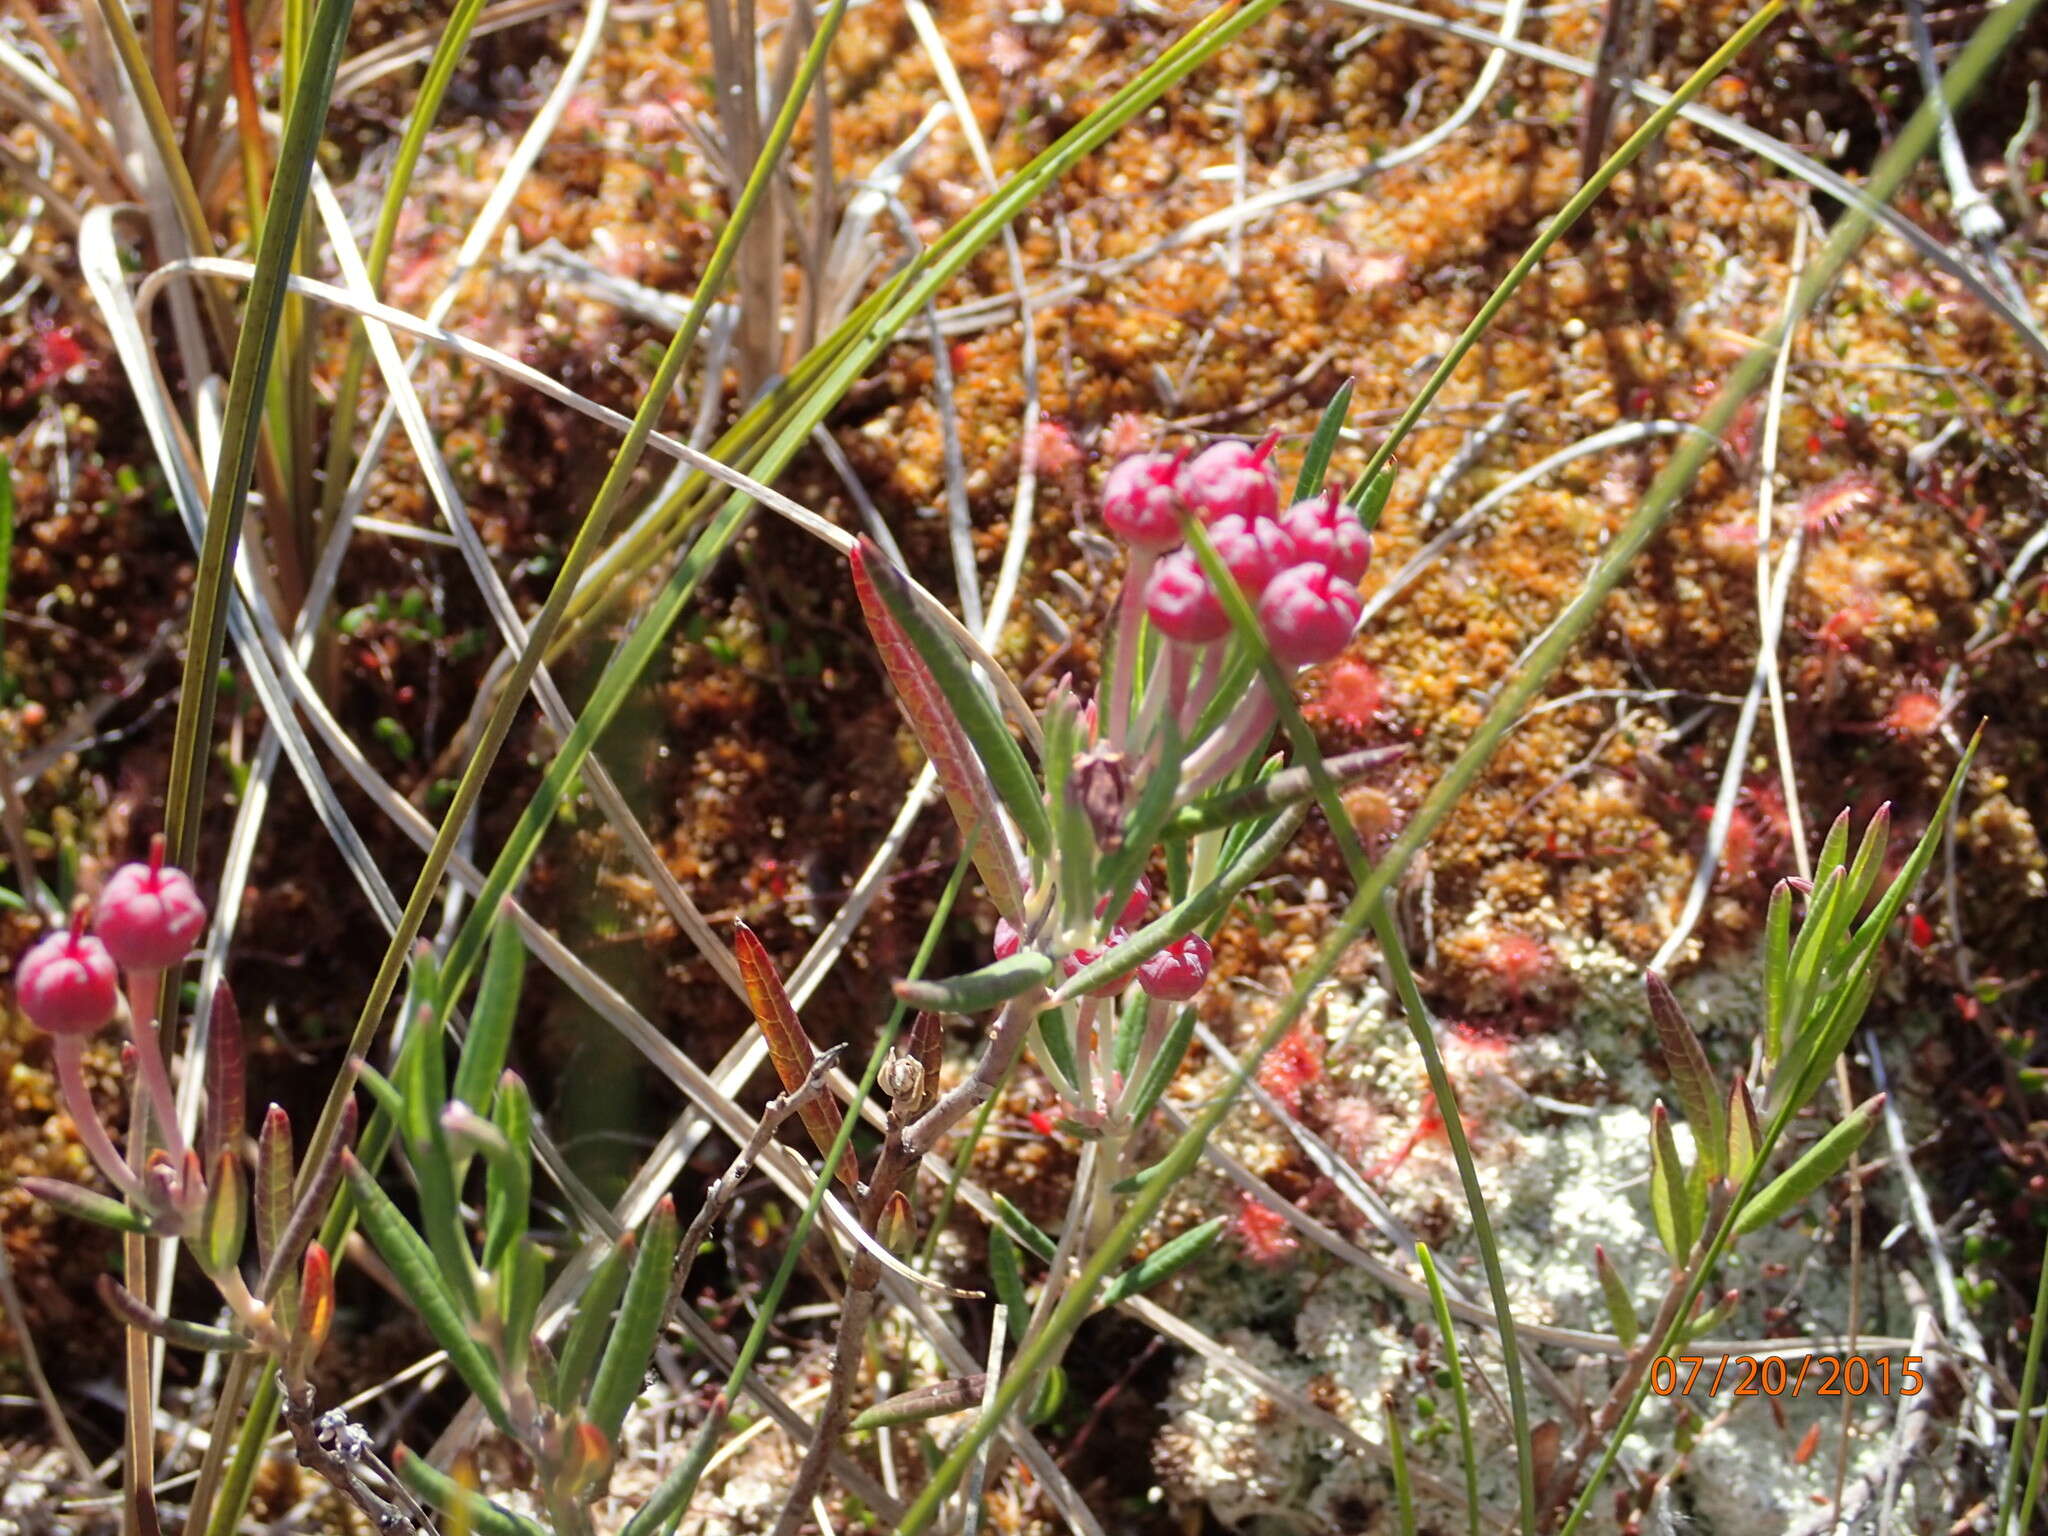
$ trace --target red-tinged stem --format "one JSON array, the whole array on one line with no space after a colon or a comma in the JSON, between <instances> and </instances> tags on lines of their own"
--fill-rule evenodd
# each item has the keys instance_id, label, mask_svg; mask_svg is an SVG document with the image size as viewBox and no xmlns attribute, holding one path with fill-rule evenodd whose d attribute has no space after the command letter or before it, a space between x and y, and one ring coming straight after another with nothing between
<instances>
[{"instance_id":1,"label":"red-tinged stem","mask_svg":"<svg viewBox=\"0 0 2048 1536\"><path fill-rule=\"evenodd\" d=\"M1191 688L1193 655L1190 654L1187 670L1179 680L1175 692L1186 694L1179 705L1178 726L1184 745L1192 746L1188 739L1220 687L1222 678L1228 667L1228 651L1225 643L1219 642L1201 648L1200 655L1206 663L1199 684Z\"/></svg>"},{"instance_id":2,"label":"red-tinged stem","mask_svg":"<svg viewBox=\"0 0 2048 1536\"><path fill-rule=\"evenodd\" d=\"M164 1147L175 1161L182 1162L186 1150L177 1120L175 1097L162 1051L156 1020L159 973L135 971L128 976L131 1033L135 1044L139 1068Z\"/></svg>"},{"instance_id":3,"label":"red-tinged stem","mask_svg":"<svg viewBox=\"0 0 2048 1536\"><path fill-rule=\"evenodd\" d=\"M105 1178L146 1210L151 1206L140 1180L112 1142L96 1110L83 1073L84 1038L73 1036L57 1036L54 1041L54 1056L60 1091L82 1144Z\"/></svg>"}]
</instances>

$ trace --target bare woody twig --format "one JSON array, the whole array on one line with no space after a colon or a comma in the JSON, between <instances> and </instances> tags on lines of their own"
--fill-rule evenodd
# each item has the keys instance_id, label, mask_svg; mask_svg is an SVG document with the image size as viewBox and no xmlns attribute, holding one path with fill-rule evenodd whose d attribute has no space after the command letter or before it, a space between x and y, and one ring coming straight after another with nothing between
<instances>
[{"instance_id":1,"label":"bare woody twig","mask_svg":"<svg viewBox=\"0 0 2048 1536\"><path fill-rule=\"evenodd\" d=\"M880 1083L891 1099L883 1149L860 1201L861 1225L866 1232L876 1234L893 1206L900 1206L899 1186L945 1132L990 1097L1018 1054L1047 994L1037 986L1006 1004L979 1062L966 1078L941 1096L935 1096L941 1032L939 1015L918 1013L906 1046L885 1062ZM792 1483L771 1536L793 1536L821 1482L844 1423L883 1271L879 1258L865 1247L853 1255L834 1351L830 1389L818 1417L817 1432Z\"/></svg>"}]
</instances>

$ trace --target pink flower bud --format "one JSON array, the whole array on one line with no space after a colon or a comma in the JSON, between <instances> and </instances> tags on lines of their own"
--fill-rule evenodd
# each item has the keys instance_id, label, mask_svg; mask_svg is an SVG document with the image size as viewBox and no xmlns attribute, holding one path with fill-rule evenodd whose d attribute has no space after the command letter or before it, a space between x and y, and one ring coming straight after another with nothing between
<instances>
[{"instance_id":1,"label":"pink flower bud","mask_svg":"<svg viewBox=\"0 0 2048 1536\"><path fill-rule=\"evenodd\" d=\"M1128 936L1123 927L1113 929L1107 941L1099 947L1078 947L1062 960L1065 977L1070 978L1124 942ZM1097 998L1113 996L1127 984L1129 977L1125 975L1092 989L1084 995Z\"/></svg>"},{"instance_id":2,"label":"pink flower bud","mask_svg":"<svg viewBox=\"0 0 2048 1536\"><path fill-rule=\"evenodd\" d=\"M1140 985L1149 996L1170 1002L1181 1002L1193 998L1205 982L1213 961L1211 946L1198 935L1190 935L1154 955L1138 968Z\"/></svg>"},{"instance_id":3,"label":"pink flower bud","mask_svg":"<svg viewBox=\"0 0 2048 1536\"><path fill-rule=\"evenodd\" d=\"M1118 920L1118 926L1126 928L1135 924L1142 918L1151 901L1151 890L1147 881L1140 877L1127 898ZM1098 918L1105 914L1110 898L1106 895L1096 902L1095 914Z\"/></svg>"},{"instance_id":4,"label":"pink flower bud","mask_svg":"<svg viewBox=\"0 0 2048 1536\"><path fill-rule=\"evenodd\" d=\"M162 971L184 959L207 927L208 912L187 874L162 864L162 839L153 844L150 862L125 864L108 880L98 903L93 927L115 959L124 969L143 972Z\"/></svg>"},{"instance_id":5,"label":"pink flower bud","mask_svg":"<svg viewBox=\"0 0 2048 1536\"><path fill-rule=\"evenodd\" d=\"M16 992L21 1009L35 1027L51 1035L82 1036L96 1032L113 1018L120 994L116 963L100 939L84 933L82 911L69 928L46 936L27 951L16 966Z\"/></svg>"},{"instance_id":6,"label":"pink flower bud","mask_svg":"<svg viewBox=\"0 0 2048 1536\"><path fill-rule=\"evenodd\" d=\"M1285 665L1300 667L1328 660L1344 652L1362 612L1362 601L1356 588L1322 564L1300 564L1281 572L1267 588L1259 606L1259 619L1275 657Z\"/></svg>"},{"instance_id":7,"label":"pink flower bud","mask_svg":"<svg viewBox=\"0 0 2048 1536\"><path fill-rule=\"evenodd\" d=\"M1180 471L1179 494L1189 510L1206 522L1235 513L1250 519L1274 516L1278 509L1279 482L1267 459L1279 434L1274 433L1256 447L1239 441L1222 441L1201 452Z\"/></svg>"},{"instance_id":8,"label":"pink flower bud","mask_svg":"<svg viewBox=\"0 0 2048 1536\"><path fill-rule=\"evenodd\" d=\"M994 929L993 953L996 960L1009 959L1020 951L1022 939L1019 930L1006 919L999 918Z\"/></svg>"},{"instance_id":9,"label":"pink flower bud","mask_svg":"<svg viewBox=\"0 0 2048 1536\"><path fill-rule=\"evenodd\" d=\"M1230 633L1230 622L1224 608L1193 555L1183 549L1163 557L1153 568L1145 590L1146 611L1154 626L1169 639L1188 644L1203 644L1220 639Z\"/></svg>"},{"instance_id":10,"label":"pink flower bud","mask_svg":"<svg viewBox=\"0 0 2048 1536\"><path fill-rule=\"evenodd\" d=\"M1102 514L1105 525L1136 548L1157 554L1171 548L1180 541L1180 499L1176 488L1180 467L1179 457L1162 453L1143 453L1124 458L1111 469L1102 492Z\"/></svg>"},{"instance_id":11,"label":"pink flower bud","mask_svg":"<svg viewBox=\"0 0 2048 1536\"><path fill-rule=\"evenodd\" d=\"M1292 537L1300 561L1325 565L1339 577L1354 584L1362 580L1370 565L1371 539L1355 513L1343 504L1334 486L1322 496L1298 502L1281 514L1278 523Z\"/></svg>"},{"instance_id":12,"label":"pink flower bud","mask_svg":"<svg viewBox=\"0 0 2048 1536\"><path fill-rule=\"evenodd\" d=\"M1276 574L1306 558L1298 552L1295 541L1279 522L1268 517L1250 518L1234 513L1218 517L1209 527L1209 535L1216 553L1248 598L1254 605Z\"/></svg>"}]
</instances>

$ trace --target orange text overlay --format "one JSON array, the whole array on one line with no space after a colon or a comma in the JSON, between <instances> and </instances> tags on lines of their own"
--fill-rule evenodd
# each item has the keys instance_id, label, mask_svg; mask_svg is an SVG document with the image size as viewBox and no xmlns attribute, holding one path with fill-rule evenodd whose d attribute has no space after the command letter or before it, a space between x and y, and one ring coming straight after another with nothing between
<instances>
[{"instance_id":1,"label":"orange text overlay","mask_svg":"<svg viewBox=\"0 0 2048 1536\"><path fill-rule=\"evenodd\" d=\"M1913 1395L1925 1390L1921 1356L1891 1357L1836 1356L1821 1354L1775 1354L1759 1356L1658 1356L1651 1365L1650 1388L1659 1397L1688 1397L1698 1393L1710 1397L1847 1397Z\"/></svg>"}]
</instances>

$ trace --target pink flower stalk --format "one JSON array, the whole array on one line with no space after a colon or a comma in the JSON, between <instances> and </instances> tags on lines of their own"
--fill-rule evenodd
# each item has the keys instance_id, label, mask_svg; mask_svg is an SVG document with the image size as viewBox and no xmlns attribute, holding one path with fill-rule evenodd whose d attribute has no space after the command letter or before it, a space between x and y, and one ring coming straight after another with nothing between
<instances>
[{"instance_id":1,"label":"pink flower stalk","mask_svg":"<svg viewBox=\"0 0 2048 1536\"><path fill-rule=\"evenodd\" d=\"M185 959L207 927L208 913L190 878L181 870L163 865L163 838L153 839L149 863L130 863L117 870L101 892L93 927L119 966L132 972L161 972Z\"/></svg>"},{"instance_id":2,"label":"pink flower stalk","mask_svg":"<svg viewBox=\"0 0 2048 1536\"><path fill-rule=\"evenodd\" d=\"M1105 525L1136 548L1155 555L1164 552L1180 542L1181 501L1177 488L1181 456L1162 453L1143 453L1124 458L1111 469L1102 492L1102 514Z\"/></svg>"},{"instance_id":3,"label":"pink flower stalk","mask_svg":"<svg viewBox=\"0 0 2048 1536\"><path fill-rule=\"evenodd\" d=\"M1216 443L1195 457L1180 473L1179 494L1189 509L1206 523L1233 513L1249 518L1272 517L1278 512L1279 482L1267 459L1279 435L1276 431L1255 447L1236 440Z\"/></svg>"},{"instance_id":4,"label":"pink flower stalk","mask_svg":"<svg viewBox=\"0 0 2048 1536\"><path fill-rule=\"evenodd\" d=\"M1267 588L1259 604L1259 619L1275 656L1285 665L1301 667L1332 659L1345 650L1362 613L1362 601L1356 588L1323 564L1300 564L1280 573Z\"/></svg>"},{"instance_id":5,"label":"pink flower stalk","mask_svg":"<svg viewBox=\"0 0 2048 1536\"><path fill-rule=\"evenodd\" d=\"M1300 561L1324 565L1342 579L1355 584L1362 580L1370 566L1371 538L1354 512L1342 504L1338 490L1332 486L1321 496L1297 502L1280 515L1279 524L1293 540Z\"/></svg>"},{"instance_id":6,"label":"pink flower stalk","mask_svg":"<svg viewBox=\"0 0 2048 1536\"><path fill-rule=\"evenodd\" d=\"M95 1033L113 1019L120 995L116 964L102 940L85 932L85 909L81 906L73 915L70 926L46 936L25 953L16 967L16 992L21 1009L35 1028L56 1037L81 1037Z\"/></svg>"},{"instance_id":7,"label":"pink flower stalk","mask_svg":"<svg viewBox=\"0 0 2048 1536\"><path fill-rule=\"evenodd\" d=\"M1204 983L1213 963L1212 947L1198 935L1190 935L1150 957L1137 970L1142 989L1151 997L1170 1002L1184 1002L1195 996Z\"/></svg>"},{"instance_id":8,"label":"pink flower stalk","mask_svg":"<svg viewBox=\"0 0 2048 1536\"><path fill-rule=\"evenodd\" d=\"M1230 622L1224 607L1193 555L1184 549L1163 557L1153 568L1145 593L1146 611L1155 627L1169 639L1195 646L1219 640L1230 634Z\"/></svg>"},{"instance_id":9,"label":"pink flower stalk","mask_svg":"<svg viewBox=\"0 0 2048 1536\"><path fill-rule=\"evenodd\" d=\"M1250 601L1255 604L1274 577L1284 570L1306 558L1281 523L1269 517L1249 517L1234 513L1220 516L1209 525L1209 535L1216 553Z\"/></svg>"},{"instance_id":10,"label":"pink flower stalk","mask_svg":"<svg viewBox=\"0 0 2048 1536\"><path fill-rule=\"evenodd\" d=\"M996 923L992 947L995 960L1005 960L1017 954L1021 948L1022 936L1018 929L1006 919L999 918Z\"/></svg>"}]
</instances>

